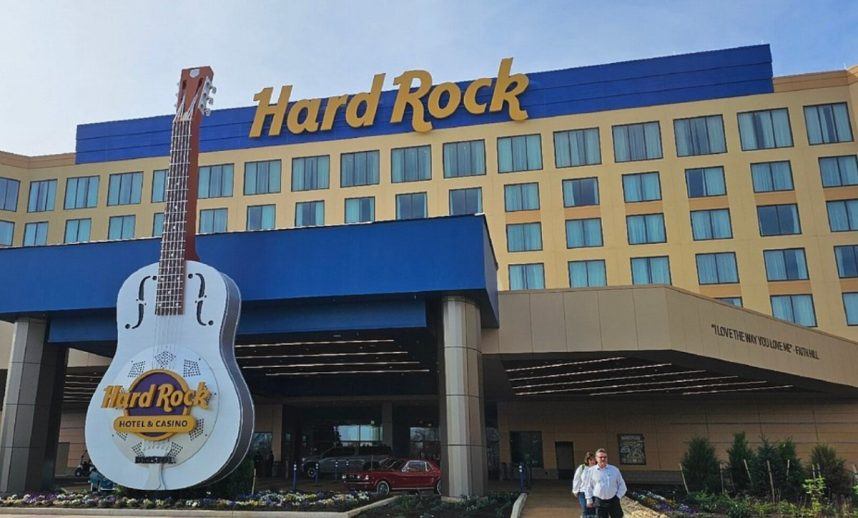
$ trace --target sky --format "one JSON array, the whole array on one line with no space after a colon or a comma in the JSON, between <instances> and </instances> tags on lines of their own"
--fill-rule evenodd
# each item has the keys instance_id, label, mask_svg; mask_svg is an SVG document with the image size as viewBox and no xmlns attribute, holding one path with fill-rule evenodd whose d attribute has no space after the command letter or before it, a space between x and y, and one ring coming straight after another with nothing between
<instances>
[{"instance_id":1,"label":"sky","mask_svg":"<svg viewBox=\"0 0 858 518\"><path fill-rule=\"evenodd\" d=\"M74 152L76 124L153 116L172 112L180 69L207 64L215 70L215 109L254 105L253 95L266 86L294 85L292 99L313 98L367 91L375 73L386 72L385 90L393 88L392 79L404 70L426 69L436 82L495 76L500 59L513 56L513 72L532 72L763 43L771 44L775 76L840 69L858 64L858 0L768 1L741 0L695 1L556 1L552 0L306 1L68 0L0 0L0 150L27 155Z\"/></svg>"}]
</instances>

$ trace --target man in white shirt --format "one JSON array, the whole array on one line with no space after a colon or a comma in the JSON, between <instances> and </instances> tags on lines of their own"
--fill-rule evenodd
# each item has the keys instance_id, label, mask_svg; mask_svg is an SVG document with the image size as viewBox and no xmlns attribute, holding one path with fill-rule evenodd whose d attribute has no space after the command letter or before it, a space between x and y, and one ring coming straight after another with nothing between
<instances>
[{"instance_id":1,"label":"man in white shirt","mask_svg":"<svg viewBox=\"0 0 858 518\"><path fill-rule=\"evenodd\" d=\"M620 472L616 467L607 463L607 453L605 449L601 448L596 451L596 466L589 468L583 486L587 505L596 509L596 513L599 518L622 518L623 512L619 500L625 495L627 488Z\"/></svg>"}]
</instances>

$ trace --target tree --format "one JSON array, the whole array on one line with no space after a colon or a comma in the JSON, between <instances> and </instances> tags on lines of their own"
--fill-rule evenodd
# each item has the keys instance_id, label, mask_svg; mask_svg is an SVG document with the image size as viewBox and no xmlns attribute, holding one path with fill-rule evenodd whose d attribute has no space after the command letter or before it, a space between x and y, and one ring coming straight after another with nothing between
<instances>
[{"instance_id":1,"label":"tree","mask_svg":"<svg viewBox=\"0 0 858 518\"><path fill-rule=\"evenodd\" d=\"M693 437L689 443L688 449L683 458L682 462L689 491L706 491L712 493L720 492L720 471L719 462L715 454L714 448L706 437Z\"/></svg>"},{"instance_id":2,"label":"tree","mask_svg":"<svg viewBox=\"0 0 858 518\"><path fill-rule=\"evenodd\" d=\"M754 461L754 453L747 441L745 432L734 433L733 444L727 451L730 468L730 472L735 490L741 492L748 491L751 485L746 468L745 463L750 467Z\"/></svg>"},{"instance_id":3,"label":"tree","mask_svg":"<svg viewBox=\"0 0 858 518\"><path fill-rule=\"evenodd\" d=\"M751 468L753 493L761 497L783 498L793 500L797 499L803 493L804 471L795 451L795 446L791 439L778 443L770 443L766 437L761 437L762 442L757 449L753 464ZM774 488L774 495L772 495L772 484Z\"/></svg>"},{"instance_id":4,"label":"tree","mask_svg":"<svg viewBox=\"0 0 858 518\"><path fill-rule=\"evenodd\" d=\"M830 497L837 496L849 496L852 492L852 477L845 467L845 460L838 457L834 448L824 444L818 444L813 449L811 453L811 469L815 468L825 481L826 494Z\"/></svg>"},{"instance_id":5,"label":"tree","mask_svg":"<svg viewBox=\"0 0 858 518\"><path fill-rule=\"evenodd\" d=\"M781 462L782 467L785 471L784 480L784 486L781 493L784 498L795 500L804 493L803 483L806 477L802 464L796 453L795 445L791 438L778 443L777 447Z\"/></svg>"}]
</instances>

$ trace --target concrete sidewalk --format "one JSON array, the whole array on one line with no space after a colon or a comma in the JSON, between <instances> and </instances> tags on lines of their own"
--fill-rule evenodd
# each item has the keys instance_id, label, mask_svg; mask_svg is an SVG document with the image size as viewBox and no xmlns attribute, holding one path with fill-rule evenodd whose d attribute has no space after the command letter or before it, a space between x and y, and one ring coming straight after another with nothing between
<instances>
[{"instance_id":1,"label":"concrete sidewalk","mask_svg":"<svg viewBox=\"0 0 858 518\"><path fill-rule=\"evenodd\" d=\"M548 480L533 481L533 486L527 497L522 515L523 518L560 518L573 517L577 518L581 516L580 509L576 500L573 500L568 481Z\"/></svg>"}]
</instances>

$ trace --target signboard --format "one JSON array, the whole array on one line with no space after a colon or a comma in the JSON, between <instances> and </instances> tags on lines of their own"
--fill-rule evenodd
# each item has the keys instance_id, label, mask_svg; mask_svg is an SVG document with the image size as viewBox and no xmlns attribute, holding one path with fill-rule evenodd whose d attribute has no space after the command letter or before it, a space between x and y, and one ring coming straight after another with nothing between
<instances>
[{"instance_id":1,"label":"signboard","mask_svg":"<svg viewBox=\"0 0 858 518\"><path fill-rule=\"evenodd\" d=\"M620 434L618 437L618 444L620 464L631 465L646 465L646 459L644 437L642 434Z\"/></svg>"}]
</instances>

